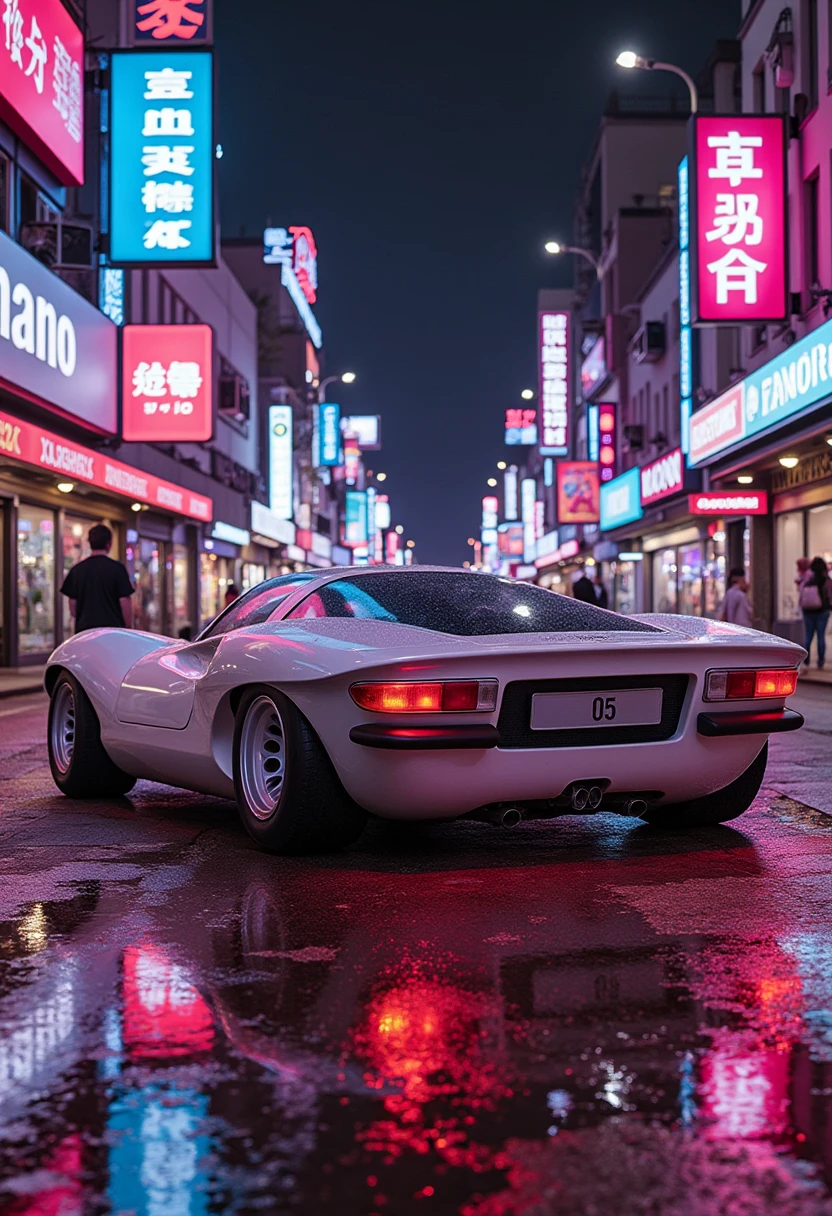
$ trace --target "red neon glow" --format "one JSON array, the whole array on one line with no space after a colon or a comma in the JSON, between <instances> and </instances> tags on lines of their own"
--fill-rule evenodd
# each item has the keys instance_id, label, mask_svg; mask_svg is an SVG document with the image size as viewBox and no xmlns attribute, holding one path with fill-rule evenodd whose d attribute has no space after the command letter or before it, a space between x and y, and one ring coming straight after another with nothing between
<instances>
[{"instance_id":1,"label":"red neon glow","mask_svg":"<svg viewBox=\"0 0 832 1216\"><path fill-rule=\"evenodd\" d=\"M162 949L154 945L126 948L124 955L124 988L123 1039L133 1058L173 1057L207 1051L213 1046L214 1031L211 1011L198 991L190 981L185 969L171 960Z\"/></svg>"},{"instance_id":2,"label":"red neon glow","mask_svg":"<svg viewBox=\"0 0 832 1216\"><path fill-rule=\"evenodd\" d=\"M84 180L84 117L83 106L84 42L82 33L59 0L6 0L0 27L0 116L53 171L64 185L82 185Z\"/></svg>"},{"instance_id":3,"label":"red neon glow","mask_svg":"<svg viewBox=\"0 0 832 1216\"><path fill-rule=\"evenodd\" d=\"M689 510L692 515L764 515L768 513L768 496L766 490L742 493L704 493L689 495Z\"/></svg>"},{"instance_id":4,"label":"red neon glow","mask_svg":"<svg viewBox=\"0 0 832 1216\"><path fill-rule=\"evenodd\" d=\"M296 276L306 298L310 303L315 303L317 296L318 279L317 266L317 249L314 237L310 229L304 226L290 226L289 230L293 238L293 268Z\"/></svg>"},{"instance_id":5,"label":"red neon glow","mask_svg":"<svg viewBox=\"0 0 832 1216\"><path fill-rule=\"evenodd\" d=\"M136 5L136 30L145 33L150 33L153 40L165 40L169 39L190 40L199 32L205 21L205 13L198 11L206 0L148 0L147 3Z\"/></svg>"},{"instance_id":6,"label":"red neon glow","mask_svg":"<svg viewBox=\"0 0 832 1216\"><path fill-rule=\"evenodd\" d=\"M205 442L211 438L213 431L213 332L209 324L189 325L125 325L122 331L122 432L124 440L130 442Z\"/></svg>"},{"instance_id":7,"label":"red neon glow","mask_svg":"<svg viewBox=\"0 0 832 1216\"><path fill-rule=\"evenodd\" d=\"M213 516L213 502L211 498L201 495L110 458L101 452L91 450L30 423L6 414L0 414L0 454L56 474L62 478L91 484L137 501L204 521L210 521Z\"/></svg>"},{"instance_id":8,"label":"red neon glow","mask_svg":"<svg viewBox=\"0 0 832 1216\"><path fill-rule=\"evenodd\" d=\"M398 683L370 683L353 685L349 693L358 706L369 711L382 713L459 712L476 711L479 701L480 690L478 681L454 681L446 683L418 683L414 682Z\"/></svg>"},{"instance_id":9,"label":"red neon glow","mask_svg":"<svg viewBox=\"0 0 832 1216\"><path fill-rule=\"evenodd\" d=\"M787 314L786 283L786 205L784 165L785 123L781 116L730 115L695 117L695 171L692 243L696 264L692 285L695 319L707 322L738 323L783 319Z\"/></svg>"},{"instance_id":10,"label":"red neon glow","mask_svg":"<svg viewBox=\"0 0 832 1216\"><path fill-rule=\"evenodd\" d=\"M542 448L568 449L569 419L571 403L571 377L570 316L569 312L540 312L539 317L540 443Z\"/></svg>"},{"instance_id":11,"label":"red neon glow","mask_svg":"<svg viewBox=\"0 0 832 1216\"><path fill-rule=\"evenodd\" d=\"M616 426L616 408L614 403L599 403L598 411L600 480L606 482L613 480L616 474L617 433Z\"/></svg>"}]
</instances>

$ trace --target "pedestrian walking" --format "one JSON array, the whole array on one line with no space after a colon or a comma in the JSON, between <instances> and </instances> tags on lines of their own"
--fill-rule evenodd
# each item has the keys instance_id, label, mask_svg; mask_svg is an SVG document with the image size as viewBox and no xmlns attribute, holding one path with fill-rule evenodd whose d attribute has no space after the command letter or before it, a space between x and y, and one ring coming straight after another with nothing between
<instances>
[{"instance_id":1,"label":"pedestrian walking","mask_svg":"<svg viewBox=\"0 0 832 1216\"><path fill-rule=\"evenodd\" d=\"M70 569L61 588L61 594L68 598L76 632L100 627L133 628L133 610L132 597L135 591L125 566L109 556L113 539L111 529L102 523L90 528L88 535L90 555Z\"/></svg>"},{"instance_id":2,"label":"pedestrian walking","mask_svg":"<svg viewBox=\"0 0 832 1216\"><path fill-rule=\"evenodd\" d=\"M748 595L749 584L743 566L730 569L728 589L724 598L720 614L720 619L729 623L746 627L753 628L754 623L752 607Z\"/></svg>"},{"instance_id":3,"label":"pedestrian walking","mask_svg":"<svg viewBox=\"0 0 832 1216\"><path fill-rule=\"evenodd\" d=\"M823 558L817 556L811 563L809 575L800 585L799 596L799 604L803 615L805 630L805 648L807 652L807 666L811 661L811 646L813 638L817 637L817 669L823 669L825 665L826 649L826 630L832 608L832 585L827 564Z\"/></svg>"},{"instance_id":4,"label":"pedestrian walking","mask_svg":"<svg viewBox=\"0 0 832 1216\"><path fill-rule=\"evenodd\" d=\"M225 594L224 605L226 608L236 600L240 594L239 590L233 582L228 584Z\"/></svg>"},{"instance_id":5,"label":"pedestrian walking","mask_svg":"<svg viewBox=\"0 0 832 1216\"><path fill-rule=\"evenodd\" d=\"M608 609L608 594L601 573L596 573L594 580L594 584L596 591L596 601L598 606L603 609Z\"/></svg>"},{"instance_id":6,"label":"pedestrian walking","mask_svg":"<svg viewBox=\"0 0 832 1216\"><path fill-rule=\"evenodd\" d=\"M573 592L574 598L583 602L589 603L597 606L598 600L594 585L587 576L586 571L582 569L580 577L575 582L573 586Z\"/></svg>"}]
</instances>

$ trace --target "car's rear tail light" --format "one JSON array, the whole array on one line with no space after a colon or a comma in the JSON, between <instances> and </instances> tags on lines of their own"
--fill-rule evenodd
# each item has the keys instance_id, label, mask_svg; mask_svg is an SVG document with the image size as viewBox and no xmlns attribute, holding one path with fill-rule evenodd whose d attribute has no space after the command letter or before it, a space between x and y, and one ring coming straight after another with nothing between
<instances>
[{"instance_id":1,"label":"car's rear tail light","mask_svg":"<svg viewBox=\"0 0 832 1216\"><path fill-rule=\"evenodd\" d=\"M377 682L356 684L351 687L350 694L357 705L366 710L379 713L435 713L486 712L495 709L497 696L497 681L460 681L437 682Z\"/></svg>"},{"instance_id":2,"label":"car's rear tail light","mask_svg":"<svg viewBox=\"0 0 832 1216\"><path fill-rule=\"evenodd\" d=\"M734 700L746 700L762 698L783 698L794 694L797 684L798 674L795 669L741 669L737 670L712 671L707 674L705 699L709 701Z\"/></svg>"}]
</instances>

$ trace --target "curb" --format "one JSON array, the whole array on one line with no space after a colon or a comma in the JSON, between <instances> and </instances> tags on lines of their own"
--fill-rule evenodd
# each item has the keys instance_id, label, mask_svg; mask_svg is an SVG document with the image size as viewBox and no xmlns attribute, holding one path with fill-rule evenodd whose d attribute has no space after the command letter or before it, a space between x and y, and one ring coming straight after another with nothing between
<instances>
[{"instance_id":1,"label":"curb","mask_svg":"<svg viewBox=\"0 0 832 1216\"><path fill-rule=\"evenodd\" d=\"M34 693L44 692L42 680L35 683L8 688L4 688L0 684L0 700L20 696L30 695Z\"/></svg>"}]
</instances>

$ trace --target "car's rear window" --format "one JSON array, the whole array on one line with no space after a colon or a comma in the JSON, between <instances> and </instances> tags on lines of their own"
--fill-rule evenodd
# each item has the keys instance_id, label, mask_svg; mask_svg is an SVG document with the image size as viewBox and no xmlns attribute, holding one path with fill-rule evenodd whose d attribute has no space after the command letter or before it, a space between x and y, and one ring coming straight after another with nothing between
<instances>
[{"instance_id":1,"label":"car's rear window","mask_svg":"<svg viewBox=\"0 0 832 1216\"><path fill-rule=\"evenodd\" d=\"M655 627L534 586L486 575L404 571L362 575L336 580L321 587L290 614L293 618L330 617L383 620L459 636L556 632L660 632Z\"/></svg>"}]
</instances>

